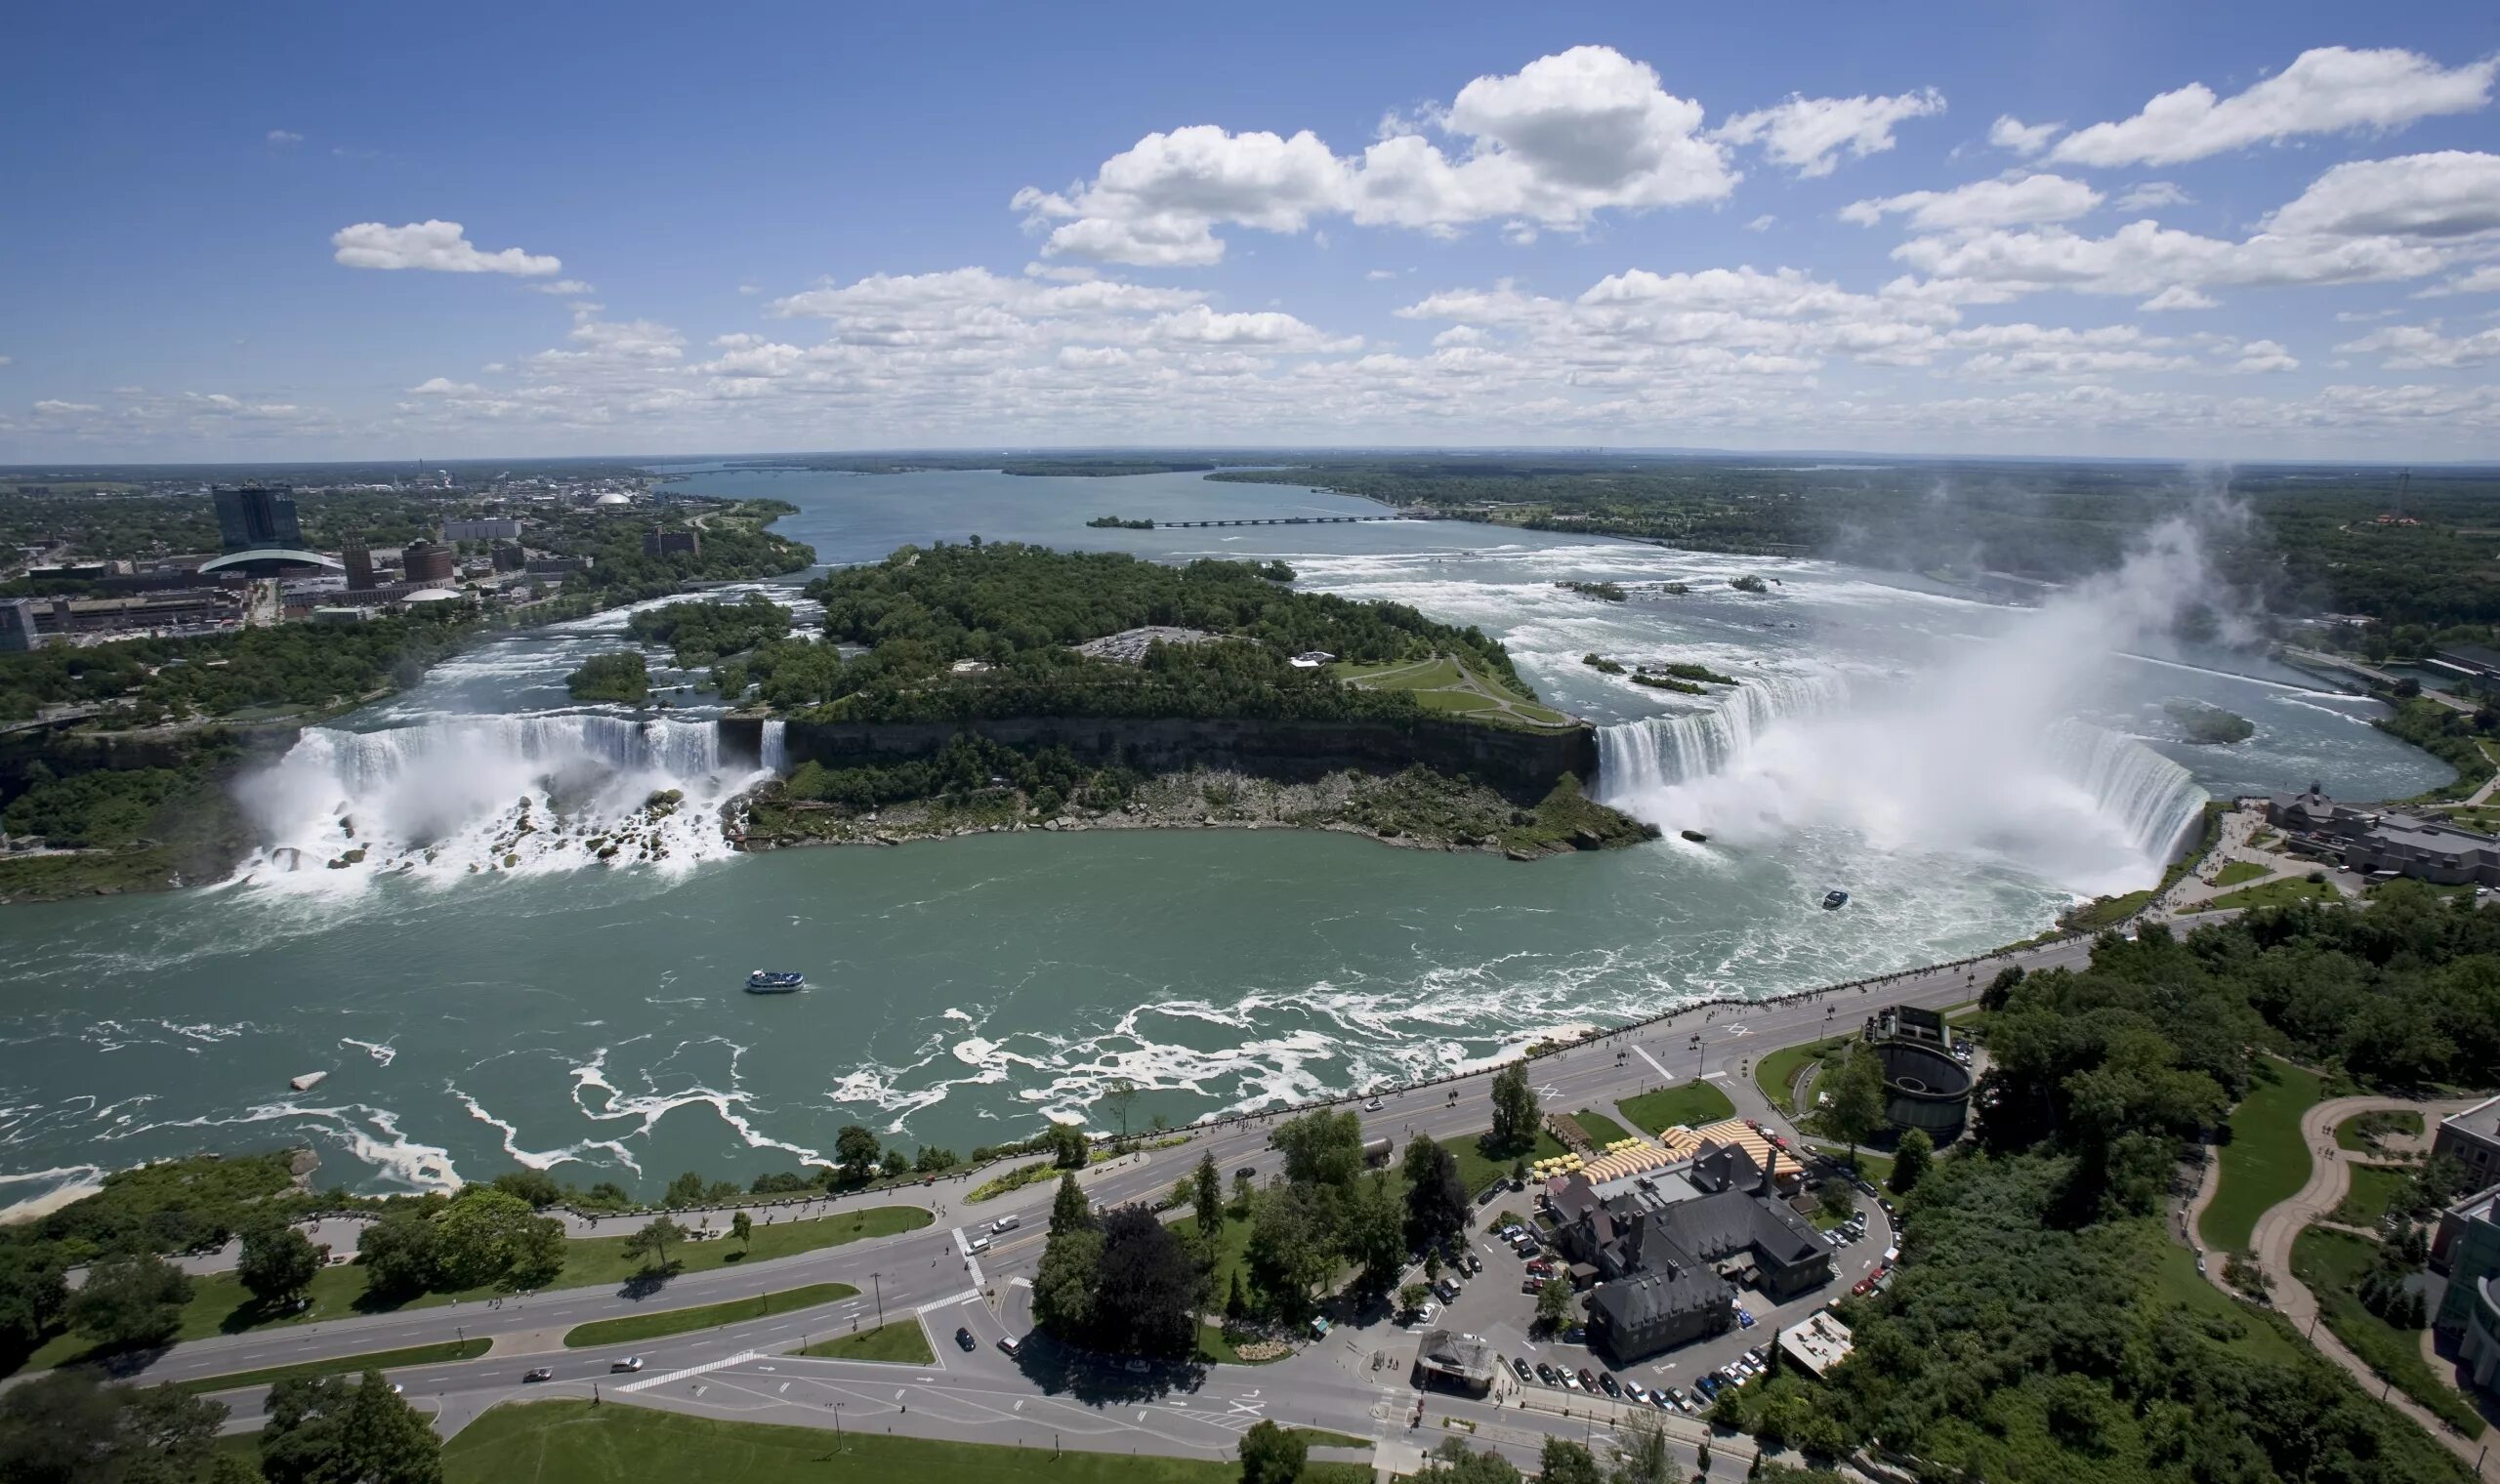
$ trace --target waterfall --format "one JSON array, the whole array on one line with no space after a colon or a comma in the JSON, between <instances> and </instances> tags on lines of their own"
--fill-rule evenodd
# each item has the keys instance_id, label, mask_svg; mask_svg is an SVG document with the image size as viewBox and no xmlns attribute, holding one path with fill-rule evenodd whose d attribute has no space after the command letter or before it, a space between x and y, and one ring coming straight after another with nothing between
<instances>
[{"instance_id":1,"label":"waterfall","mask_svg":"<svg viewBox=\"0 0 2500 1484\"><path fill-rule=\"evenodd\" d=\"M1780 721L1829 713L1847 702L1848 686L1839 677L1824 677L1753 680L1726 694L1718 706L1690 713L1611 725L1600 729L1599 798L1610 804L1722 771L1751 750L1757 738Z\"/></svg>"},{"instance_id":2,"label":"waterfall","mask_svg":"<svg viewBox=\"0 0 2500 1484\"><path fill-rule=\"evenodd\" d=\"M2134 888L2156 877L2195 822L2206 797L2186 769L2139 742L2070 720L2034 721L1996 703L2003 692L1943 690L1915 679L1851 684L1837 679L1746 681L1715 709L1603 727L1596 797L1670 831L1696 830L1728 845L1770 845L1806 831L1835 827L1879 850L1992 856L2089 895Z\"/></svg>"},{"instance_id":3,"label":"waterfall","mask_svg":"<svg viewBox=\"0 0 2500 1484\"><path fill-rule=\"evenodd\" d=\"M2186 768L2143 743L2083 722L2068 720L2055 722L2047 729L2051 764L2092 799L2099 812L2115 823L2131 844L2147 857L2166 864L2179 851L2188 834L2197 823L2209 797Z\"/></svg>"},{"instance_id":4,"label":"waterfall","mask_svg":"<svg viewBox=\"0 0 2500 1484\"><path fill-rule=\"evenodd\" d=\"M776 718L764 721L761 727L760 756L762 768L776 776L784 776L789 771L784 721Z\"/></svg>"},{"instance_id":5,"label":"waterfall","mask_svg":"<svg viewBox=\"0 0 2500 1484\"><path fill-rule=\"evenodd\" d=\"M603 865L682 865L725 855L730 849L720 824L720 805L765 772L724 763L714 722L577 714L463 717L370 731L309 728L282 759L236 789L267 845L245 867L245 876L263 882L289 877L354 882L381 874L455 876ZM782 742L777 722L766 728L764 765L778 766Z\"/></svg>"}]
</instances>

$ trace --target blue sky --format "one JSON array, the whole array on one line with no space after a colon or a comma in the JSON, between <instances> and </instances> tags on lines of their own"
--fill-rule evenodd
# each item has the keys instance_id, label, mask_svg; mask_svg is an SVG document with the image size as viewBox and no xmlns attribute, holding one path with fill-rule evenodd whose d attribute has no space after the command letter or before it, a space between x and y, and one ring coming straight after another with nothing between
<instances>
[{"instance_id":1,"label":"blue sky","mask_svg":"<svg viewBox=\"0 0 2500 1484\"><path fill-rule=\"evenodd\" d=\"M1995 3L1914 7L1452 6L1048 7L14 7L0 179L15 209L0 294L0 460L79 462L1126 443L1532 444L2433 460L2500 458L2500 13L2487 4L2022 7Z\"/></svg>"}]
</instances>

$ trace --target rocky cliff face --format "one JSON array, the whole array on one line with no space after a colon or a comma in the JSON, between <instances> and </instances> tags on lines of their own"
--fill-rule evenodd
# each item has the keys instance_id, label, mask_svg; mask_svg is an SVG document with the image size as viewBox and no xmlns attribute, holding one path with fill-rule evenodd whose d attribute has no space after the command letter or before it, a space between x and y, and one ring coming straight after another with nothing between
<instances>
[{"instance_id":1,"label":"rocky cliff face","mask_svg":"<svg viewBox=\"0 0 2500 1484\"><path fill-rule=\"evenodd\" d=\"M961 730L1021 750L1060 745L1083 760L1159 773L1209 765L1299 782L1346 768L1392 772L1418 763L1445 773L1473 776L1514 795L1540 800L1565 772L1593 780L1599 763L1594 728L1584 725L1548 734L1427 718L1402 722L1161 719L1024 718L940 722L786 722L783 745L790 764L812 760L831 768L931 756ZM760 758L763 721L752 718L728 718L719 722L724 757Z\"/></svg>"}]
</instances>

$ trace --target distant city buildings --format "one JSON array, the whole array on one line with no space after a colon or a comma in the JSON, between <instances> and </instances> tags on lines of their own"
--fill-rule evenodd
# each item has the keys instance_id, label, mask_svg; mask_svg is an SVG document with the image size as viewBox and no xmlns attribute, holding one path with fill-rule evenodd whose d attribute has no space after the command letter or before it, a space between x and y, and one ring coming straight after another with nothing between
<instances>
[{"instance_id":1,"label":"distant city buildings","mask_svg":"<svg viewBox=\"0 0 2500 1484\"><path fill-rule=\"evenodd\" d=\"M2488 1392L2500 1388L2500 1185L2493 1185L2456 1203L2439 1215L2431 1251L2431 1266L2437 1293L2429 1296L2434 1331L2457 1342L2459 1361L2476 1385Z\"/></svg>"},{"instance_id":2,"label":"distant city buildings","mask_svg":"<svg viewBox=\"0 0 2500 1484\"><path fill-rule=\"evenodd\" d=\"M2360 874L2400 876L2438 884L2500 886L2500 837L2481 834L2440 819L2396 811L2373 811L2332 801L2313 784L2305 793L2270 796L2265 813L2269 823L2285 832L2298 845L2338 859L2345 869Z\"/></svg>"},{"instance_id":3,"label":"distant city buildings","mask_svg":"<svg viewBox=\"0 0 2500 1484\"><path fill-rule=\"evenodd\" d=\"M224 552L302 548L302 538L295 504L290 492L272 485L219 486L212 491Z\"/></svg>"},{"instance_id":4,"label":"distant city buildings","mask_svg":"<svg viewBox=\"0 0 2500 1484\"><path fill-rule=\"evenodd\" d=\"M518 518L503 517L445 520L442 532L444 542L516 540L521 536L521 524Z\"/></svg>"},{"instance_id":5,"label":"distant city buildings","mask_svg":"<svg viewBox=\"0 0 2500 1484\"><path fill-rule=\"evenodd\" d=\"M0 600L0 652L23 652L37 646L41 642L37 636L35 599L24 598Z\"/></svg>"},{"instance_id":6,"label":"distant city buildings","mask_svg":"<svg viewBox=\"0 0 2500 1484\"><path fill-rule=\"evenodd\" d=\"M420 540L406 544L401 553L403 568L407 582L421 584L452 580L456 569L456 555L450 547Z\"/></svg>"},{"instance_id":7,"label":"distant city buildings","mask_svg":"<svg viewBox=\"0 0 2500 1484\"><path fill-rule=\"evenodd\" d=\"M2443 1119L2435 1133L2431 1156L2451 1159L2466 1173L2468 1188L2479 1189L2500 1183L2500 1097L2494 1097Z\"/></svg>"}]
</instances>

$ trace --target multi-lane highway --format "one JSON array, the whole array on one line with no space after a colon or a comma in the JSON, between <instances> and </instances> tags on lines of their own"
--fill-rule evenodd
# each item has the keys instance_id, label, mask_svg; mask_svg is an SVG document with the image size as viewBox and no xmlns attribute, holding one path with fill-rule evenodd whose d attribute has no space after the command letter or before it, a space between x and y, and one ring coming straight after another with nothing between
<instances>
[{"instance_id":1,"label":"multi-lane highway","mask_svg":"<svg viewBox=\"0 0 2500 1484\"><path fill-rule=\"evenodd\" d=\"M1413 1336L1390 1328L1335 1334L1281 1364L1139 1376L1112 1365L1061 1370L1032 1348L1012 1360L995 1341L1024 1329L1028 1284L1044 1241L1053 1181L974 1206L964 1199L982 1176L965 1174L926 1187L827 1203L837 1213L864 1204L918 1203L946 1214L929 1228L672 1280L654 1297L589 1288L312 1324L176 1344L133 1379L180 1381L465 1339L490 1338L494 1348L480 1359L394 1372L392 1377L452 1431L497 1401L527 1395L575 1395L735 1418L1003 1442L1217 1456L1261 1416L1384 1440L1394 1460L1419 1400L1407 1381ZM1542 1104L1552 1110L1599 1107L1654 1088L1705 1081L1724 1090L1742 1114L1786 1129L1750 1075L1756 1058L1771 1050L1855 1029L1874 1008L1898 1002L1941 1007L1969 1000L2002 966L2079 967L2090 944L2072 939L1993 959L1760 1004L1702 1006L1537 1059L1530 1067ZM584 1323L832 1282L859 1289L854 1299L633 1345L641 1372L611 1373L626 1349L564 1350L563 1334ZM1266 1141L1279 1114L1202 1127L1185 1144L1103 1163L1082 1175L1094 1200L1107 1204L1154 1200L1208 1153L1226 1173L1250 1166L1265 1179L1276 1162ZM1489 1127L1488 1076L1483 1074L1383 1096L1361 1112L1366 1136L1470 1136ZM1531 1448L1546 1430L1586 1431L1603 1399L1508 1393L1482 1403L1433 1395L1432 1414L1469 1417L1480 1440ZM885 1318L924 1312L939 1357L929 1367L810 1359L788 1354L812 1340L874 1326ZM1024 1221L977 1257L969 1246L996 1217L1013 1214ZM262 1392L225 1393L238 1427L256 1424ZM969 1353L950 1341L960 1326L979 1341ZM524 1374L543 1365L554 1380L527 1384Z\"/></svg>"}]
</instances>

